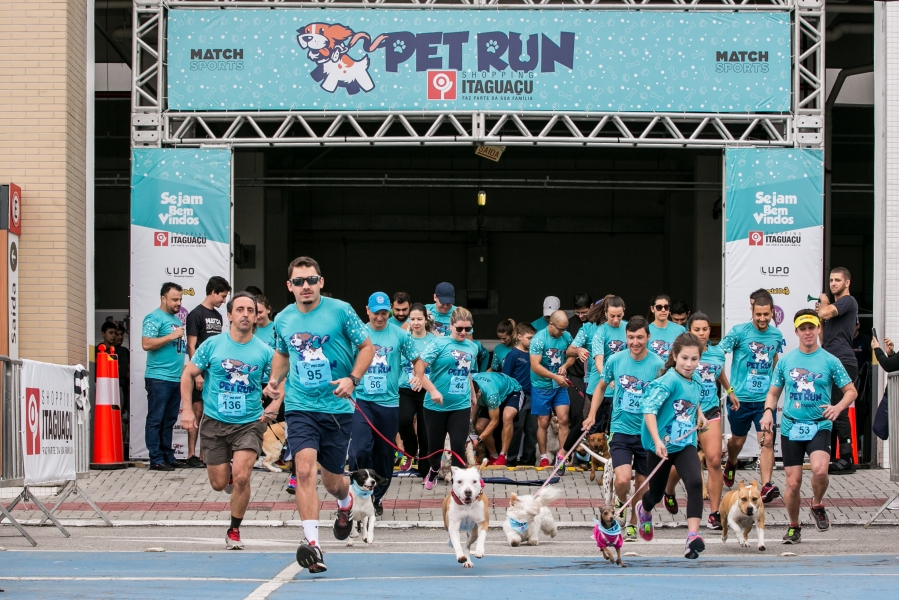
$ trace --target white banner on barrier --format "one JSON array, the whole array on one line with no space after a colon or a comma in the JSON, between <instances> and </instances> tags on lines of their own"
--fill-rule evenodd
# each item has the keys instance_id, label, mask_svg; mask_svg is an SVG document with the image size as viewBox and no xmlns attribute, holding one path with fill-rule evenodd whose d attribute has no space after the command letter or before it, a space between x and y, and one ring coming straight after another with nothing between
<instances>
[{"instance_id":1,"label":"white banner on barrier","mask_svg":"<svg viewBox=\"0 0 899 600\"><path fill-rule=\"evenodd\" d=\"M774 300L774 322L786 340L785 353L797 347L797 340L792 323L796 310L815 307L807 298L820 294L823 278L823 154L818 150L749 148L727 150L725 154L725 213L726 217L725 288L725 333L735 326L752 320L748 295L760 288L768 289ZM757 457L759 447L752 429L740 457ZM780 456L778 435L775 439L775 454Z\"/></svg>"},{"instance_id":2,"label":"white banner on barrier","mask_svg":"<svg viewBox=\"0 0 899 600\"><path fill-rule=\"evenodd\" d=\"M21 372L21 395L24 469L26 485L74 481L76 473L74 436L75 432L75 420L74 367L24 360Z\"/></svg>"},{"instance_id":3,"label":"white banner on barrier","mask_svg":"<svg viewBox=\"0 0 899 600\"><path fill-rule=\"evenodd\" d=\"M175 282L183 287L182 306L177 315L184 325L189 312L205 299L205 288L209 278L215 275L229 278L230 269L231 211L231 154L229 150L209 149L134 149L132 158L131 293L130 431L129 450L130 458L148 458L145 440L145 425L147 413L147 399L144 377L147 355L141 348L140 334L143 318L160 306L160 288L164 282ZM174 427L173 442L176 458L187 459L187 432L180 429L180 418ZM226 330L228 324L223 306L220 310Z\"/></svg>"}]
</instances>

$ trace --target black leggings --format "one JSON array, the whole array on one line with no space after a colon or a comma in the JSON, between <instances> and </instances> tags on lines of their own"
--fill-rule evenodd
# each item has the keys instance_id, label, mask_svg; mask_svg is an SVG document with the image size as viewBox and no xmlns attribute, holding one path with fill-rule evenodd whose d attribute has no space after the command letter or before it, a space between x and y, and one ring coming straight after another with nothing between
<instances>
[{"instance_id":1,"label":"black leggings","mask_svg":"<svg viewBox=\"0 0 899 600\"><path fill-rule=\"evenodd\" d=\"M449 434L450 440L450 446L454 453L464 458L465 444L469 434L470 416L470 409L466 408L452 411L441 412L424 408L425 423L429 445L428 453L435 452L443 449L446 436ZM440 467L442 453L439 452L429 458L431 468L436 472ZM467 466L454 455L451 462L455 466L464 468Z\"/></svg>"},{"instance_id":2,"label":"black leggings","mask_svg":"<svg viewBox=\"0 0 899 600\"><path fill-rule=\"evenodd\" d=\"M687 518L701 518L703 508L701 468L696 446L687 446L680 451L668 454L668 459L653 476L642 499L644 512L650 512L661 500L668 480L670 469L675 467L685 487L687 495L687 505L686 514ZM648 461L648 468L650 472L663 460L652 451L647 451Z\"/></svg>"},{"instance_id":3,"label":"black leggings","mask_svg":"<svg viewBox=\"0 0 899 600\"><path fill-rule=\"evenodd\" d=\"M405 452L412 456L416 456L427 453L428 446L423 404L425 391L416 392L409 388L399 388L399 434L402 440ZM414 421L417 416L417 434Z\"/></svg>"}]
</instances>

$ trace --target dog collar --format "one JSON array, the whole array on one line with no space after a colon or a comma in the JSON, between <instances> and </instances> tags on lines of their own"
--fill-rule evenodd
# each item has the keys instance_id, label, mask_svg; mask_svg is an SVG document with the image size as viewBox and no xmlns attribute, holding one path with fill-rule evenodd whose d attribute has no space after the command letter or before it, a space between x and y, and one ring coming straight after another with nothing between
<instances>
[{"instance_id":1,"label":"dog collar","mask_svg":"<svg viewBox=\"0 0 899 600\"><path fill-rule=\"evenodd\" d=\"M621 527L617 519L613 519L614 524L612 527L608 528L603 527L601 521L594 519L595 524L602 533L608 536L612 537L616 536L621 535Z\"/></svg>"},{"instance_id":2,"label":"dog collar","mask_svg":"<svg viewBox=\"0 0 899 600\"><path fill-rule=\"evenodd\" d=\"M351 485L355 496L361 499L365 499L372 495L374 490L367 490L358 486L358 485L355 481L351 481Z\"/></svg>"},{"instance_id":3,"label":"dog collar","mask_svg":"<svg viewBox=\"0 0 899 600\"><path fill-rule=\"evenodd\" d=\"M528 526L528 522L524 521L519 521L510 517L510 525L513 529L519 533L523 533L527 530Z\"/></svg>"},{"instance_id":4,"label":"dog collar","mask_svg":"<svg viewBox=\"0 0 899 600\"><path fill-rule=\"evenodd\" d=\"M454 501L458 504L460 505L464 505L465 503L456 495L454 490L451 491L451 496ZM482 494L479 494L473 501L473 502L481 498Z\"/></svg>"}]
</instances>

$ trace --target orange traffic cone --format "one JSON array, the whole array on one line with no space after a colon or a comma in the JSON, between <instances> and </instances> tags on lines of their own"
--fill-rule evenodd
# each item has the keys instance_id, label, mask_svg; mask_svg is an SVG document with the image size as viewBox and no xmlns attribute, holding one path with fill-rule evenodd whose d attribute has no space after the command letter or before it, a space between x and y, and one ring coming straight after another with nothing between
<instances>
[{"instance_id":1,"label":"orange traffic cone","mask_svg":"<svg viewBox=\"0 0 899 600\"><path fill-rule=\"evenodd\" d=\"M848 417L851 429L851 438L853 454L853 461L856 466L859 464L858 449L858 443L856 419L856 410L854 401L848 410Z\"/></svg>"},{"instance_id":2,"label":"orange traffic cone","mask_svg":"<svg viewBox=\"0 0 899 600\"><path fill-rule=\"evenodd\" d=\"M102 344L97 347L96 364L96 385L95 389L93 461L89 468L102 470L123 469L127 466L124 462L123 453L122 431L118 369L118 359L114 348Z\"/></svg>"}]
</instances>

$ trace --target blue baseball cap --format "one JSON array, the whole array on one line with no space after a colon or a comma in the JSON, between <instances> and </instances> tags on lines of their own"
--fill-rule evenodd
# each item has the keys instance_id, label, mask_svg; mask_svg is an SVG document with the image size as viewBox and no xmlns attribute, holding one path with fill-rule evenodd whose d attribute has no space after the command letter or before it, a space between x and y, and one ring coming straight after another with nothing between
<instances>
[{"instance_id":1,"label":"blue baseball cap","mask_svg":"<svg viewBox=\"0 0 899 600\"><path fill-rule=\"evenodd\" d=\"M436 286L435 293L439 302L442 304L454 304L455 300L455 292L454 287L451 283L443 282Z\"/></svg>"},{"instance_id":2,"label":"blue baseball cap","mask_svg":"<svg viewBox=\"0 0 899 600\"><path fill-rule=\"evenodd\" d=\"M390 301L388 296L382 292L375 292L369 297L368 304L368 309L373 312L386 311L390 310Z\"/></svg>"}]
</instances>

